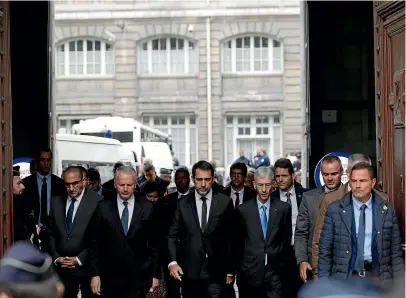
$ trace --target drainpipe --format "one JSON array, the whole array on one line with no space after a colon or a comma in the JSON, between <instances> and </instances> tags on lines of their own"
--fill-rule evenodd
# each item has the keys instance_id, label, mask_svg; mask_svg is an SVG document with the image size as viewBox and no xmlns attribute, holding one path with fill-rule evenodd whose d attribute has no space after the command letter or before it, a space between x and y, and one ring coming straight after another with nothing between
<instances>
[{"instance_id":1,"label":"drainpipe","mask_svg":"<svg viewBox=\"0 0 406 298\"><path fill-rule=\"evenodd\" d=\"M207 127L208 139L208 160L211 161L213 157L212 154L213 150L212 125L212 101L211 78L211 22L210 17L207 17L206 22L206 60L207 65L206 69L207 89L207 123L208 129ZM210 5L210 0L206 0L207 5L208 9Z\"/></svg>"}]
</instances>

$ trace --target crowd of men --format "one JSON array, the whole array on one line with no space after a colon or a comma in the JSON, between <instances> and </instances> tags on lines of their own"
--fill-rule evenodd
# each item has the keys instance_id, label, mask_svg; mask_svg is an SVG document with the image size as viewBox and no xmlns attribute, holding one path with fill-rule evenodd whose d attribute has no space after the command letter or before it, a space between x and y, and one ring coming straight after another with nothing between
<instances>
[{"instance_id":1,"label":"crowd of men","mask_svg":"<svg viewBox=\"0 0 406 298\"><path fill-rule=\"evenodd\" d=\"M49 149L40 151L37 159L37 172L21 181L17 167L15 171L14 186L15 240L28 240L53 258L49 265L54 268L65 288L64 298L76 298L80 289L83 298L98 296L113 298L165 297L170 298L235 298L235 284L240 298L297 298L300 288L310 280L324 279L368 281L383 294L404 274L400 231L394 208L384 193L374 190L375 180L370 159L362 153L349 156L347 170L348 183L342 184L343 167L338 156L326 156L320 166L325 186L308 191L295 181L294 168L289 159L281 158L274 165L258 167L250 180L246 164L237 161L230 168L230 184L223 188L214 182L214 167L208 161L199 161L192 167L192 173L185 167L179 167L174 174L177 191L167 195L168 181L157 176L152 162L145 165L142 177L137 177L134 168L117 163L114 168L114 179L101 185L100 174L94 169L72 166L65 169L61 178L51 174L52 153ZM0 281L5 268L12 268L15 264L7 261L0 269Z\"/></svg>"}]
</instances>

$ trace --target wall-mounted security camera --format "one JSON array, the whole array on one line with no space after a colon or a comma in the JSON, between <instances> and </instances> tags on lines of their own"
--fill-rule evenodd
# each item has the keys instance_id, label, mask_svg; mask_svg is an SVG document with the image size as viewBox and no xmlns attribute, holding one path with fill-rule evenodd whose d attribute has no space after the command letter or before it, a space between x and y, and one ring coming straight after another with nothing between
<instances>
[{"instance_id":1,"label":"wall-mounted security camera","mask_svg":"<svg viewBox=\"0 0 406 298\"><path fill-rule=\"evenodd\" d=\"M188 27L188 32L191 33L194 31L194 25L192 24L191 23Z\"/></svg>"}]
</instances>

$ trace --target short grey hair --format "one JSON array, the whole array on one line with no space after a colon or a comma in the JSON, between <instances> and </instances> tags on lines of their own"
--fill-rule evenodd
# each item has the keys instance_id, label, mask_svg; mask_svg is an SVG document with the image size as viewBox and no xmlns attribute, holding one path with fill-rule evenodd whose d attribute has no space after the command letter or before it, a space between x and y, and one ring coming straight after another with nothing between
<instances>
[{"instance_id":1,"label":"short grey hair","mask_svg":"<svg viewBox=\"0 0 406 298\"><path fill-rule=\"evenodd\" d=\"M134 168L130 166L121 166L116 170L114 179L116 180L119 174L132 175L136 180L137 176L136 172Z\"/></svg>"},{"instance_id":2,"label":"short grey hair","mask_svg":"<svg viewBox=\"0 0 406 298\"><path fill-rule=\"evenodd\" d=\"M274 174L272 169L270 168L272 167L260 167L255 171L254 175L254 179L261 178L268 178L272 179L274 178Z\"/></svg>"},{"instance_id":3,"label":"short grey hair","mask_svg":"<svg viewBox=\"0 0 406 298\"><path fill-rule=\"evenodd\" d=\"M347 169L351 169L356 161L365 162L371 165L372 164L371 160L366 154L360 153L355 153L349 156L348 161Z\"/></svg>"}]
</instances>

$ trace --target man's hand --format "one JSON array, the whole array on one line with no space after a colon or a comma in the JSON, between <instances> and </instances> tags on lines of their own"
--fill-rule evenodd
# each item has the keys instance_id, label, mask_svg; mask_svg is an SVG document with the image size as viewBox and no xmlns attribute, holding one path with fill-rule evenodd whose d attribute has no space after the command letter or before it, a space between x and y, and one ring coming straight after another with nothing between
<instances>
[{"instance_id":1,"label":"man's hand","mask_svg":"<svg viewBox=\"0 0 406 298\"><path fill-rule=\"evenodd\" d=\"M182 278L183 272L181 268L178 264L174 264L169 267L170 275L177 280L182 281Z\"/></svg>"},{"instance_id":2,"label":"man's hand","mask_svg":"<svg viewBox=\"0 0 406 298\"><path fill-rule=\"evenodd\" d=\"M61 262L61 266L65 268L76 268L77 264L77 260L76 257L63 257ZM57 260L60 259L59 257Z\"/></svg>"},{"instance_id":3,"label":"man's hand","mask_svg":"<svg viewBox=\"0 0 406 298\"><path fill-rule=\"evenodd\" d=\"M101 281L99 276L95 276L97 277L92 277L91 282L91 289L93 293L100 296L101 290Z\"/></svg>"},{"instance_id":4,"label":"man's hand","mask_svg":"<svg viewBox=\"0 0 406 298\"><path fill-rule=\"evenodd\" d=\"M305 282L306 284L307 280L307 273L308 269L310 272L312 269L311 265L307 262L301 262L300 265L300 276L304 283Z\"/></svg>"},{"instance_id":5,"label":"man's hand","mask_svg":"<svg viewBox=\"0 0 406 298\"><path fill-rule=\"evenodd\" d=\"M154 292L155 288L159 286L159 279L153 278L152 285L150 289L150 292Z\"/></svg>"},{"instance_id":6,"label":"man's hand","mask_svg":"<svg viewBox=\"0 0 406 298\"><path fill-rule=\"evenodd\" d=\"M228 285L232 284L233 280L233 277L231 276L227 276L226 280L226 284Z\"/></svg>"}]
</instances>

